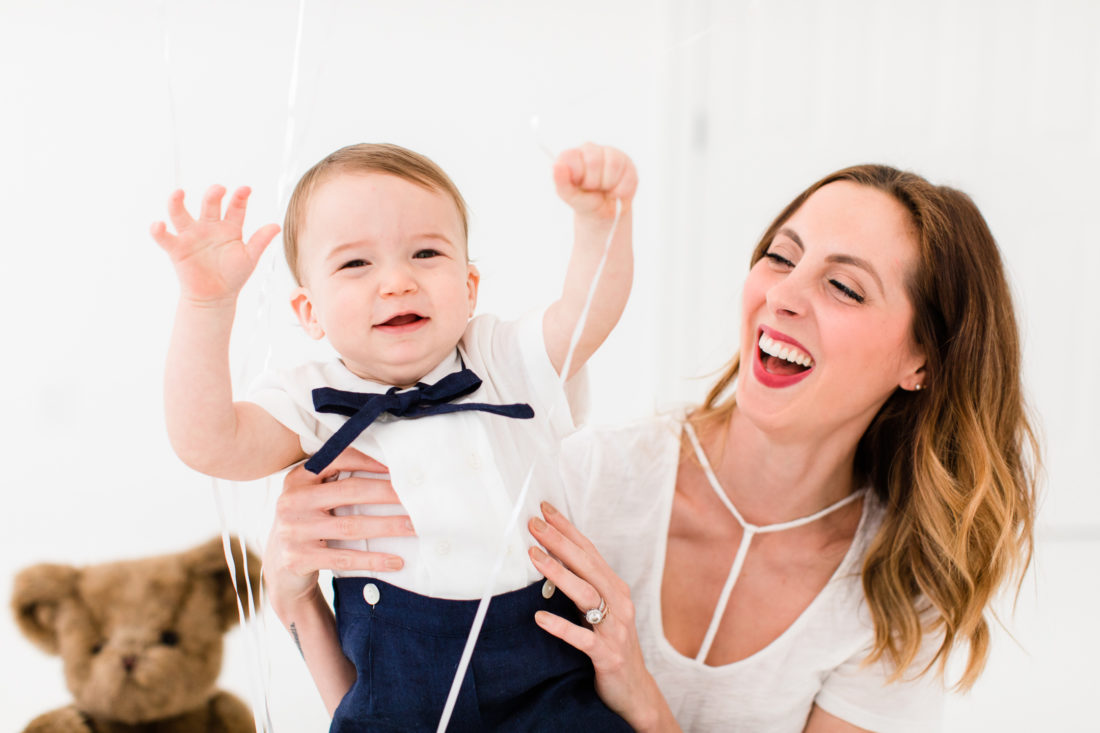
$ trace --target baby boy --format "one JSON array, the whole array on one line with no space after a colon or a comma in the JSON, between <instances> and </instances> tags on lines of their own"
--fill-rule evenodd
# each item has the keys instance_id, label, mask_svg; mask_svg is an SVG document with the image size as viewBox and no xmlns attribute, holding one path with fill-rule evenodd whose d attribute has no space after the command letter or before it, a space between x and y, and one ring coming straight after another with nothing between
<instances>
[{"instance_id":1,"label":"baby boy","mask_svg":"<svg viewBox=\"0 0 1100 733\"><path fill-rule=\"evenodd\" d=\"M543 599L539 575L526 559L527 538L518 527L505 536L512 504L530 480L528 509L544 499L564 506L552 465L541 465L573 426L573 410L580 407L563 386L561 374L596 271L608 245L604 266L569 365L571 377L607 337L624 308L632 280L631 205L637 179L631 161L618 150L589 144L562 154L553 167L557 192L574 210L575 239L561 297L543 311L510 323L474 314L480 274L468 260L466 205L450 178L426 157L394 145L353 145L330 154L301 177L288 206L284 235L288 265L298 282L290 302L307 335L330 342L340 358L264 375L247 401L233 402L228 362L229 340L238 294L278 228L264 225L245 243L241 237L248 190L238 189L221 215L222 187L209 189L194 220L177 191L168 202L175 235L159 222L151 232L173 261L182 288L166 371L166 415L173 448L188 465L209 475L242 481L266 476L312 455L305 467L318 473L349 444L388 466L392 483L416 530L416 537L371 539L369 550L403 556L405 566L391 573L335 573L336 610L341 646L360 674L335 713L332 730L432 728L437 720L477 603L501 546L508 548L470 670L452 719L452 729L531 728L526 721L566 720L596 730L628 729L595 698L588 659L530 622L538 608L573 617L577 611L561 593ZM622 215L608 244L618 206ZM367 550L365 540L345 545Z\"/></svg>"}]
</instances>

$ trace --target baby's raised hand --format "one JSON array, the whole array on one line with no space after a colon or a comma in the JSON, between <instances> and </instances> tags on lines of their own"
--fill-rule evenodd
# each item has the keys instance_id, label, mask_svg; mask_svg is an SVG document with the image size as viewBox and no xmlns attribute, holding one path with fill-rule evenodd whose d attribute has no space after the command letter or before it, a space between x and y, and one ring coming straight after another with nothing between
<instances>
[{"instance_id":1,"label":"baby's raised hand","mask_svg":"<svg viewBox=\"0 0 1100 733\"><path fill-rule=\"evenodd\" d=\"M553 167L553 176L558 195L573 208L577 216L593 215L609 219L614 217L616 199L621 200L624 211L629 207L637 187L638 179L634 164L628 156L621 151L611 147L586 143L579 148L566 150L559 155Z\"/></svg>"},{"instance_id":2,"label":"baby's raised hand","mask_svg":"<svg viewBox=\"0 0 1100 733\"><path fill-rule=\"evenodd\" d=\"M213 303L235 298L253 271L261 254L281 228L275 224L264 225L245 243L242 236L247 200L251 192L248 187L238 188L230 199L223 218L221 204L226 188L216 185L209 188L203 198L198 219L193 219L183 204L184 194L182 190L175 191L168 201L168 213L176 234L169 233L164 222L155 222L150 229L152 237L169 255L181 284L181 296L193 301Z\"/></svg>"}]
</instances>

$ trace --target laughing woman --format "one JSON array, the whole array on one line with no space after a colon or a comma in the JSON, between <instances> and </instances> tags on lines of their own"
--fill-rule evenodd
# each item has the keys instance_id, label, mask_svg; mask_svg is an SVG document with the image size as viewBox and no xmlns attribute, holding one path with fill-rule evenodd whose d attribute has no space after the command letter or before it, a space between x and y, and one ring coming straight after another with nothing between
<instances>
[{"instance_id":1,"label":"laughing woman","mask_svg":"<svg viewBox=\"0 0 1100 733\"><path fill-rule=\"evenodd\" d=\"M972 686L988 656L987 610L1000 587L1027 566L1032 549L1037 451L1022 399L1018 332L998 250L986 224L969 196L884 166L857 166L826 177L797 197L768 228L755 251L743 290L740 351L700 408L627 428L579 433L566 448L571 485L584 489L570 510L587 540L552 510L530 524L536 539L564 562L565 568L533 550L536 565L583 608L603 602L609 614L590 631L542 614L538 623L591 655L602 696L640 729L785 731L936 730L944 684L937 674L955 649L966 655L960 688Z\"/></svg>"},{"instance_id":2,"label":"laughing woman","mask_svg":"<svg viewBox=\"0 0 1100 733\"><path fill-rule=\"evenodd\" d=\"M999 590L1023 572L1031 557L1038 452L1022 399L1018 330L997 247L981 215L967 195L886 166L858 166L825 177L796 198L773 222L756 248L743 290L740 350L701 407L615 429L585 429L568 438L562 454L573 524L551 506L529 524L533 537L556 558L532 547L532 562L596 623L582 627L541 611L535 622L592 657L600 697L640 731L909 731L936 730L944 691L943 667L950 654L966 660L958 687L972 686L988 657L987 610ZM326 512L333 502L394 501L385 484L335 482L320 492L316 480L299 469L289 473L264 566L275 609L319 605L315 569L337 562L381 568L385 557L338 557L316 540L342 530ZM302 649L317 676L329 621L322 608ZM360 534L401 533L400 526L355 527Z\"/></svg>"}]
</instances>

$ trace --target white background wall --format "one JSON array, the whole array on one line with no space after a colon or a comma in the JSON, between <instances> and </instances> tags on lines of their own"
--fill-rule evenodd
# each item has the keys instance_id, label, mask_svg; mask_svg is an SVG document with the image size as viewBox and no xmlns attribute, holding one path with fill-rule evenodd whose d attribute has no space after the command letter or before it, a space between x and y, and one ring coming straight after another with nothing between
<instances>
[{"instance_id":1,"label":"white background wall","mask_svg":"<svg viewBox=\"0 0 1100 733\"><path fill-rule=\"evenodd\" d=\"M513 316L550 300L559 288L570 237L569 210L554 197L541 140L555 150L592 138L630 151L643 176L636 207L637 284L623 322L593 363L596 420L617 421L697 397L735 345L739 287L754 240L781 206L809 182L844 164L874 160L907 167L972 193L1002 245L1022 315L1029 392L1046 436L1048 476L1038 555L1014 616L1003 615L1016 640L999 633L990 670L973 693L948 705L948 730L1093 730L1100 637L1092 618L1100 602L1100 491L1088 460L1100 438L1096 278L1100 263L1095 214L1100 208L1100 5L1087 0L926 2L568 1L552 3L308 0L300 25L297 1L23 2L0 0L0 229L7 332L0 375L6 506L0 512L0 595L20 568L41 561L88 563L182 549L220 531L211 482L179 465L164 437L159 384L177 286L166 258L145 234L171 189L180 185L194 202L210 182L254 187L248 227L281 219L280 188L322 155L349 142L389 140L423 151L450 172L472 205L472 254L483 272L481 310ZM324 711L292 646L272 615L267 628L231 634L222 685L247 697L255 680L266 679L275 730L323 730ZM242 297L232 361L242 383L267 361L298 360L310 347L293 326L284 295L290 287L275 246ZM4 613L0 617L0 728L11 729L68 700L58 661L35 650ZM216 489L229 522L253 541L263 537L277 481Z\"/></svg>"}]
</instances>

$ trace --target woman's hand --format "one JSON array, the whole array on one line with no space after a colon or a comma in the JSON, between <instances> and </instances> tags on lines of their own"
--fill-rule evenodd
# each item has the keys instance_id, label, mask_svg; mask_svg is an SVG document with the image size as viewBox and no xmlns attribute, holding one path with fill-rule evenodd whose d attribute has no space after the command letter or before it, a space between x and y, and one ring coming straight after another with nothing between
<instances>
[{"instance_id":1,"label":"woman's hand","mask_svg":"<svg viewBox=\"0 0 1100 733\"><path fill-rule=\"evenodd\" d=\"M601 607L601 598L606 607L605 618L594 626L578 626L558 616L542 611L538 612L535 619L540 627L588 655L595 667L597 692L603 701L638 731L680 731L653 677L646 668L638 639L629 587L611 569L592 544L559 512L547 503L542 503L544 521L536 517L530 520L529 529L537 541L553 554L553 559L537 547L530 548L529 554L536 568L572 600L582 612Z\"/></svg>"},{"instance_id":2,"label":"woman's hand","mask_svg":"<svg viewBox=\"0 0 1100 733\"><path fill-rule=\"evenodd\" d=\"M320 475L311 474L300 464L287 473L282 493L277 502L275 517L264 555L263 574L273 608L280 617L296 605L313 600L319 593L317 572L321 569L385 571L400 569L403 565L402 557L381 553L327 547L327 539L351 540L415 535L408 515L380 516L346 515L337 517L330 512L334 507L358 504L398 504L399 500L388 480L353 476L333 481L340 472L361 471L385 474L388 468L353 449L347 449Z\"/></svg>"},{"instance_id":3,"label":"woman's hand","mask_svg":"<svg viewBox=\"0 0 1100 733\"><path fill-rule=\"evenodd\" d=\"M361 471L386 474L386 467L351 448L343 452L320 476L310 473L300 465L288 472L264 555L263 574L267 593L273 609L293 638L307 665L330 715L356 680L356 668L342 653L334 616L318 585L318 570L323 569L358 570L396 570L404 564L400 557L374 552L328 548L327 539L367 539L386 536L406 536L414 534L408 516L334 516L331 511L334 507L358 504L399 504L389 480L355 477L332 480L341 472Z\"/></svg>"}]
</instances>

